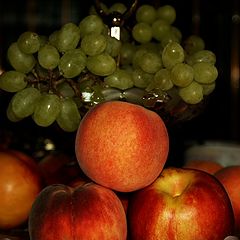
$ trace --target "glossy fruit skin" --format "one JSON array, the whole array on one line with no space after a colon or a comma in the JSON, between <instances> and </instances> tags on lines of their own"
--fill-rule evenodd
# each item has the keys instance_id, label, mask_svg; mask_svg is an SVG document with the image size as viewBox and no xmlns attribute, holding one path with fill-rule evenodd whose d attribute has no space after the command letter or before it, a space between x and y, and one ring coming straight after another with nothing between
<instances>
[{"instance_id":1,"label":"glossy fruit skin","mask_svg":"<svg viewBox=\"0 0 240 240\"><path fill-rule=\"evenodd\" d=\"M213 176L202 171L197 170L174 168L165 168L162 172L158 179L151 185L134 193L129 201L128 208L128 219L130 239L135 240L148 240L146 239L157 240L159 239L164 240L191 240L195 239L202 240L218 240L223 239L232 233L234 221L233 216L233 212L230 201L226 192L220 182Z\"/></svg>"},{"instance_id":2,"label":"glossy fruit skin","mask_svg":"<svg viewBox=\"0 0 240 240\"><path fill-rule=\"evenodd\" d=\"M0 229L10 229L18 226L26 222L28 218L29 212L34 201L36 197L42 188L42 178L39 171L35 161L30 157L23 153L19 151L11 150L5 150L0 152L0 197Z\"/></svg>"},{"instance_id":3,"label":"glossy fruit skin","mask_svg":"<svg viewBox=\"0 0 240 240\"><path fill-rule=\"evenodd\" d=\"M126 102L116 101L109 101L97 105L91 109L84 117L81 122L76 135L75 148L76 156L80 166L84 173L91 179L99 184L117 191L124 192L131 192L146 186L153 182L161 172L167 159L169 147L169 139L167 129L162 119L156 113L141 106Z\"/></svg>"},{"instance_id":4,"label":"glossy fruit skin","mask_svg":"<svg viewBox=\"0 0 240 240\"><path fill-rule=\"evenodd\" d=\"M227 166L221 169L215 173L215 177L222 183L226 190L228 194L231 201L234 213L235 223L235 234L239 236L240 236L240 165L230 165L232 166Z\"/></svg>"},{"instance_id":5,"label":"glossy fruit skin","mask_svg":"<svg viewBox=\"0 0 240 240\"><path fill-rule=\"evenodd\" d=\"M113 191L94 183L90 183L74 188L61 184L56 184L50 185L43 189L34 203L29 218L29 234L31 240L62 240L69 239L67 240L86 239L84 240L96 239L109 240L107 239L121 240L125 240L127 233L127 224L125 211L120 200Z\"/></svg>"}]
</instances>

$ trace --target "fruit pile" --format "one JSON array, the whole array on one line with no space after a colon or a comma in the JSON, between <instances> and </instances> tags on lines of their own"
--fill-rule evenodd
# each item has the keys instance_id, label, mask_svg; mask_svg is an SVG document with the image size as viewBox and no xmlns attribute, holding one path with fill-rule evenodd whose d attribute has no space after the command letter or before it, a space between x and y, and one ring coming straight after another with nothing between
<instances>
[{"instance_id":1,"label":"fruit pile","mask_svg":"<svg viewBox=\"0 0 240 240\"><path fill-rule=\"evenodd\" d=\"M120 28L120 40L110 34L110 28L95 10L91 7L90 14L81 20L78 24L71 22L65 24L48 36L29 31L24 32L9 47L7 53L7 59L11 67L0 76L0 89L13 93L12 98L7 109L7 116L11 121L15 122L30 116L38 126L46 127L56 122L65 131L71 132L76 130L82 117L89 108L101 102L109 100L120 100L137 103L154 110L159 108L175 117L178 111L171 111L181 103L191 106L198 105L214 90L218 72L215 66L216 58L212 51L205 49L205 43L200 36L192 35L184 39L181 32L174 24L176 17L176 11L172 6L166 5L155 8L150 5L146 4L137 6L133 20ZM115 3L109 8L102 3L102 10L109 15L119 14L123 16L127 8L121 3ZM183 119L187 117L180 113Z\"/></svg>"},{"instance_id":2,"label":"fruit pile","mask_svg":"<svg viewBox=\"0 0 240 240\"><path fill-rule=\"evenodd\" d=\"M18 228L25 225L28 236L23 240L60 240L69 239L134 240L160 240L178 239L183 240L205 240L238 239L230 235L239 235L240 231L239 216L239 170L239 166L227 167L216 166L221 169L213 172L213 163L206 162L204 166L196 162L181 168L171 167L166 167L169 149L169 139L168 132L163 120L157 113L139 105L122 101L108 101L92 107L84 116L76 133L75 144L76 165L72 168L69 164L72 160L65 154L56 154L47 155L36 164L33 159L13 150L0 150L0 178L1 182L0 189L1 194L0 207L0 230L16 230L20 232ZM4 238L12 239L9 235Z\"/></svg>"}]
</instances>

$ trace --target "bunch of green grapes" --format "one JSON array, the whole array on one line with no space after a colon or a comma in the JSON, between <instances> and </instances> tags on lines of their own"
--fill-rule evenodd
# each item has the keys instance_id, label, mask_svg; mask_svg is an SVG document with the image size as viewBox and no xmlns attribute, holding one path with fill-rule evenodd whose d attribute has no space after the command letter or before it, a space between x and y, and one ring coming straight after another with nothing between
<instances>
[{"instance_id":1,"label":"bunch of green grapes","mask_svg":"<svg viewBox=\"0 0 240 240\"><path fill-rule=\"evenodd\" d=\"M150 5L145 4L138 7L135 12L135 23L129 32L123 25L121 29L121 36L120 41L110 35L110 29L93 7L90 10L89 15L82 19L78 24L71 22L65 24L48 36L44 36L30 31L23 32L14 43L10 45L7 52L7 59L12 68L0 75L0 88L13 94L7 109L7 117L14 122L19 121L30 116L36 124L45 128L56 122L65 131L71 132L77 129L83 115L90 107L103 101L118 99L134 102L148 106L153 97L159 100L167 100L166 96L176 96L188 104L194 105L202 101L205 95L209 95L215 89L215 83L218 73L215 66L216 58L214 53L205 49L205 42L198 36L192 35L183 41L181 31L173 26L176 16L176 10L170 5L161 6L157 9ZM102 7L107 14L117 12L123 15L127 8L123 3L115 3L109 8L102 3Z\"/></svg>"}]
</instances>

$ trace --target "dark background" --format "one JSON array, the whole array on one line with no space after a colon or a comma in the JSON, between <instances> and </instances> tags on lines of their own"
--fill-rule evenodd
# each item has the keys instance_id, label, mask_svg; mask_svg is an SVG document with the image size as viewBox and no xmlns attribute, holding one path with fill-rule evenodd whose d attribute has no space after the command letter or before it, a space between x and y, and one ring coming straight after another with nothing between
<instances>
[{"instance_id":1,"label":"dark background","mask_svg":"<svg viewBox=\"0 0 240 240\"><path fill-rule=\"evenodd\" d=\"M184 149L186 145L192 142L203 142L210 139L215 140L240 142L239 99L239 72L240 40L239 31L240 27L239 4L239 0L220 1L198 0L168 0L158 0L148 1L140 0L138 4L150 3L156 6L169 4L175 7L177 14L177 18L174 24L180 29L184 37L194 34L199 34L204 40L207 48L216 54L217 60L216 64L219 74L215 91L213 92L203 113L190 121L185 122L171 127L169 130L171 145L170 163L177 164L178 159L181 160ZM89 7L93 4L93 0L84 1L50 0L31 0L19 1L9 0L0 2L0 65L3 70L7 66L5 57L7 49L10 43L14 42L21 33L28 30L36 31L37 33L48 35L55 30L59 29L64 23L71 21L78 24L82 18L88 15ZM10 97L8 93L0 91L0 142L4 142L10 135L12 145L17 148L21 148L29 152L37 146L43 144L42 141L47 138L55 142L57 147L65 151L74 152L74 133L66 133L54 126L46 128L37 127L30 118L17 123L11 123L6 117L6 109ZM106 0L102 1L107 5L111 5L115 1ZM121 1L128 5L132 1Z\"/></svg>"}]
</instances>

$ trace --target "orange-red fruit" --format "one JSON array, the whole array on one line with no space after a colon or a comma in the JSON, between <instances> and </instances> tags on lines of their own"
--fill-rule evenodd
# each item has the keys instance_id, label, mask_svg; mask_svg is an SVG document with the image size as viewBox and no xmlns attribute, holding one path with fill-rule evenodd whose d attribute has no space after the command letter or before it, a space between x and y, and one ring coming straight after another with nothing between
<instances>
[{"instance_id":1,"label":"orange-red fruit","mask_svg":"<svg viewBox=\"0 0 240 240\"><path fill-rule=\"evenodd\" d=\"M167 130L163 121L159 115L141 106L121 101L111 101L99 104L89 110L82 120L76 135L76 141L75 148L76 154L80 167L87 176L99 184L117 191L126 192L134 191L147 186L155 180L162 170L167 159L169 147L169 139Z\"/></svg>"},{"instance_id":2,"label":"orange-red fruit","mask_svg":"<svg viewBox=\"0 0 240 240\"><path fill-rule=\"evenodd\" d=\"M209 160L188 160L184 165L185 168L191 168L201 170L211 174L213 174L222 168L224 166L217 162Z\"/></svg>"},{"instance_id":3,"label":"orange-red fruit","mask_svg":"<svg viewBox=\"0 0 240 240\"><path fill-rule=\"evenodd\" d=\"M215 173L215 175L225 188L228 194L231 201L234 213L235 221L235 234L239 236L240 236L240 168L239 164L234 166L228 166L223 168Z\"/></svg>"},{"instance_id":4,"label":"orange-red fruit","mask_svg":"<svg viewBox=\"0 0 240 240\"><path fill-rule=\"evenodd\" d=\"M128 221L130 237L131 240L168 240L172 239L185 240L218 240L223 239L233 233L233 226L234 218L230 200L223 186L214 176L199 170L175 168L165 168L159 177L151 185L132 194L128 206Z\"/></svg>"},{"instance_id":5,"label":"orange-red fruit","mask_svg":"<svg viewBox=\"0 0 240 240\"><path fill-rule=\"evenodd\" d=\"M60 184L50 185L43 189L35 201L29 216L29 223L28 221L30 240L74 240L78 239L89 240L95 239L108 240L112 239L117 240L125 240L127 235L127 223L125 211L120 200L114 192L109 189L94 183L90 183L74 188Z\"/></svg>"},{"instance_id":6,"label":"orange-red fruit","mask_svg":"<svg viewBox=\"0 0 240 240\"><path fill-rule=\"evenodd\" d=\"M1 152L0 153L0 229L10 229L18 226L24 223L28 218L29 212L31 208L33 202L38 194L42 188L42 179L38 170L37 165L33 159L25 154L21 152L10 150L6 150Z\"/></svg>"}]
</instances>

